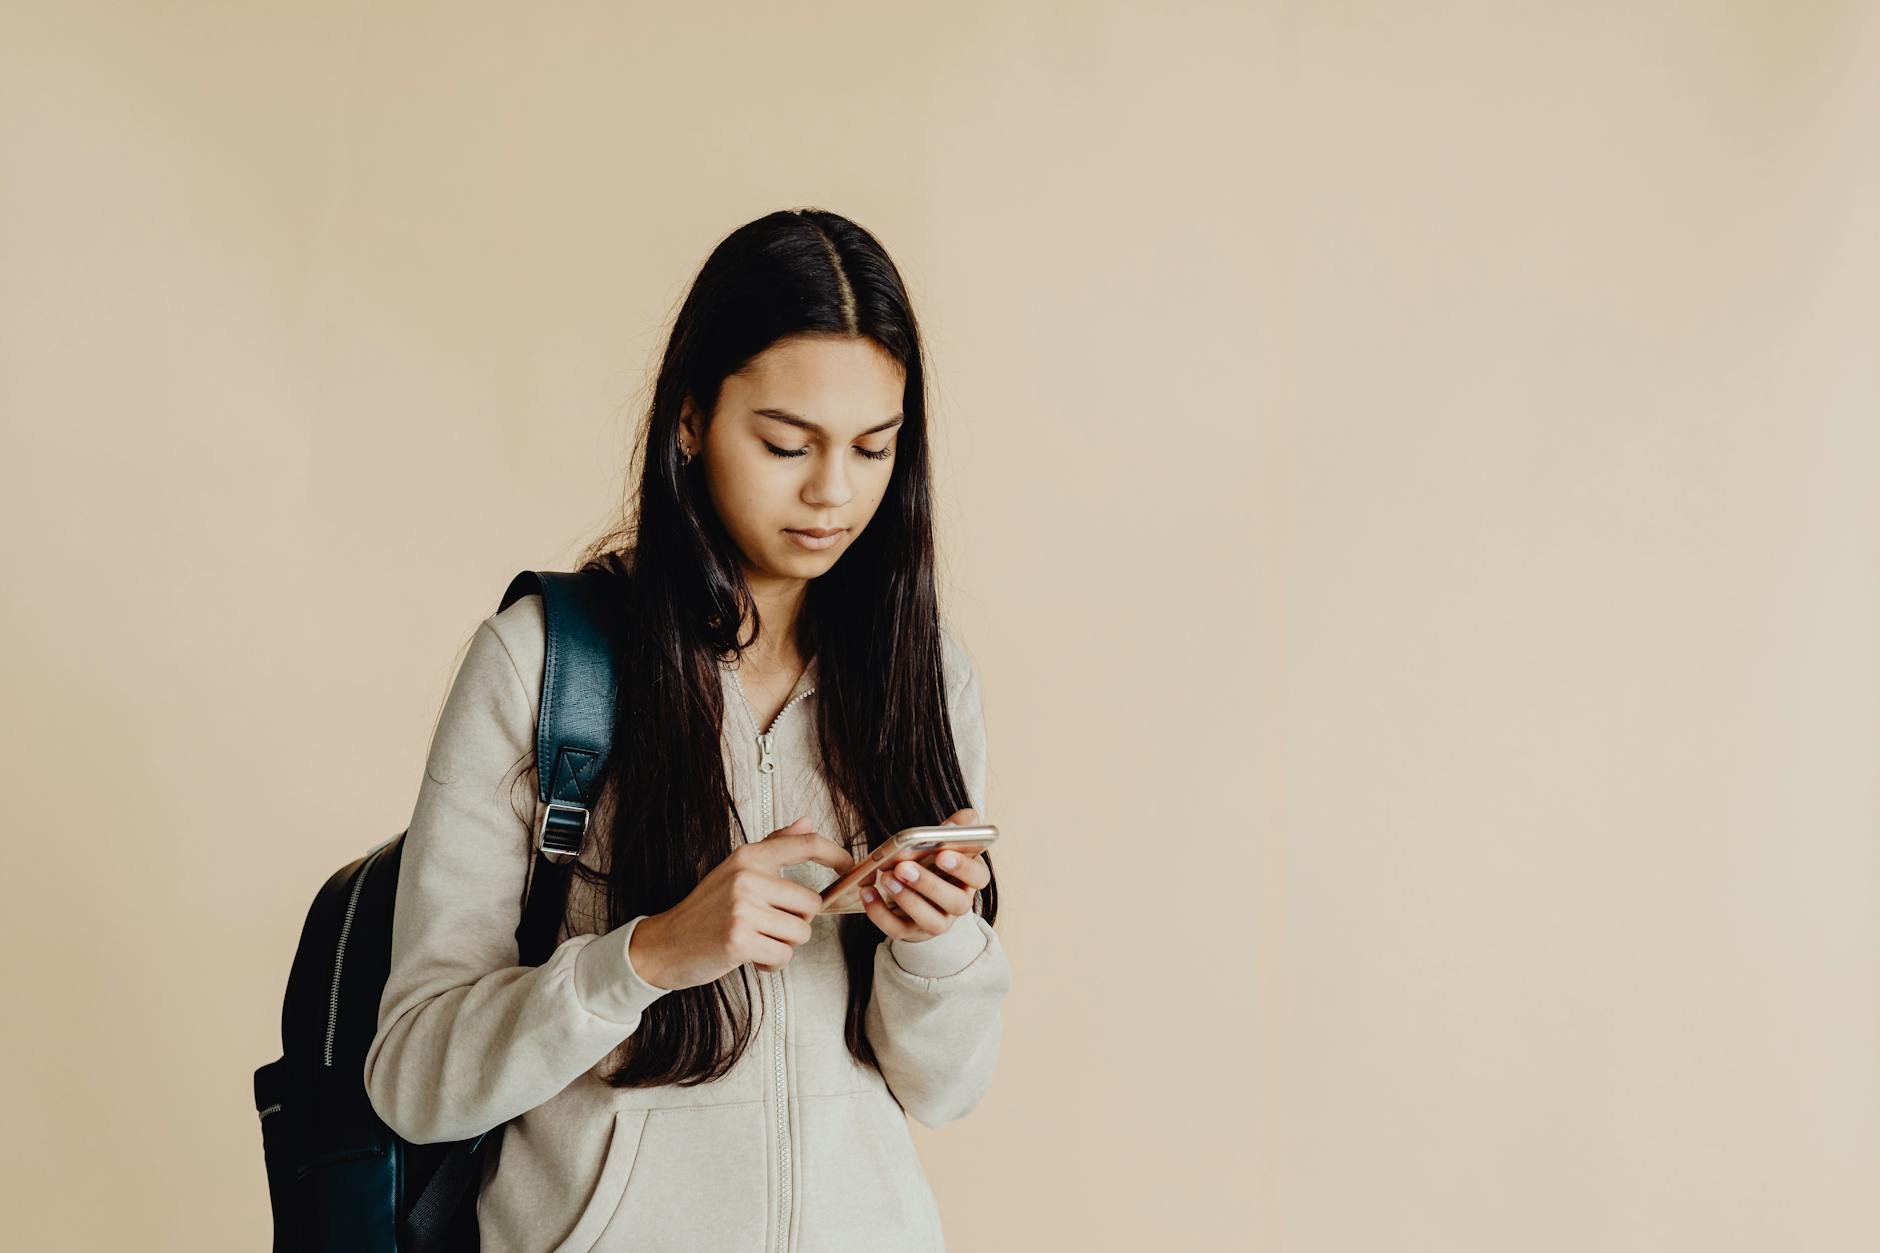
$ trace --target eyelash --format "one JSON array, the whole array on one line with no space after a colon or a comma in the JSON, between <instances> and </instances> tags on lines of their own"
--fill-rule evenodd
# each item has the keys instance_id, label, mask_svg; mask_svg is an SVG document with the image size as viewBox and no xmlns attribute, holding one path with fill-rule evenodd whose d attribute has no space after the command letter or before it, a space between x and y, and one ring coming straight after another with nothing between
<instances>
[{"instance_id":1,"label":"eyelash","mask_svg":"<svg viewBox=\"0 0 1880 1253\"><path fill-rule=\"evenodd\" d=\"M763 442L772 455L785 458L792 458L807 455L809 449L789 450L780 449L764 440ZM892 453L892 445L877 452L859 448L855 450L865 457L875 460L886 460Z\"/></svg>"}]
</instances>

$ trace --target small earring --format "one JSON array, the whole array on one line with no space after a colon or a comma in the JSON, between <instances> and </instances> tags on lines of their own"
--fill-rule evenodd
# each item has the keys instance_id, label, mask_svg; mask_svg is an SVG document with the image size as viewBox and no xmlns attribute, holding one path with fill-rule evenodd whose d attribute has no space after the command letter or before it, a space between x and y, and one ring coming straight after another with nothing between
<instances>
[{"instance_id":1,"label":"small earring","mask_svg":"<svg viewBox=\"0 0 1880 1253\"><path fill-rule=\"evenodd\" d=\"M682 464L686 466L690 465L696 454L687 450L683 455Z\"/></svg>"}]
</instances>

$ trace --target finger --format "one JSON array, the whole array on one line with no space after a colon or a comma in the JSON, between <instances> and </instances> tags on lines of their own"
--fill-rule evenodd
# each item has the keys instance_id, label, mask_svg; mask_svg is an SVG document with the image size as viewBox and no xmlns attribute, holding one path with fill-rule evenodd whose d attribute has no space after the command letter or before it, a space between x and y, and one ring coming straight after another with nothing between
<instances>
[{"instance_id":1,"label":"finger","mask_svg":"<svg viewBox=\"0 0 1880 1253\"><path fill-rule=\"evenodd\" d=\"M893 877L884 877L884 886L897 906L913 924L928 936L939 934L950 926L955 911L943 901L958 901L960 912L964 911L966 899L960 889L949 884L939 884L933 875L923 874L913 884Z\"/></svg>"},{"instance_id":2,"label":"finger","mask_svg":"<svg viewBox=\"0 0 1880 1253\"><path fill-rule=\"evenodd\" d=\"M853 867L855 858L850 851L835 841L817 832L808 830L791 830L798 825L794 823L758 842L741 846L749 851L746 856L767 867L779 869L783 866L808 861L816 861L844 873Z\"/></svg>"},{"instance_id":3,"label":"finger","mask_svg":"<svg viewBox=\"0 0 1880 1253\"><path fill-rule=\"evenodd\" d=\"M779 871L763 877L763 900L768 904L803 920L805 924L823 911L824 902L820 892L787 878Z\"/></svg>"},{"instance_id":4,"label":"finger","mask_svg":"<svg viewBox=\"0 0 1880 1253\"><path fill-rule=\"evenodd\" d=\"M912 891L903 879L890 873L895 867L889 867L877 872L873 881L874 890L887 907L892 915L905 926L911 929L917 939L924 935L914 924L912 919L902 904L902 895L911 895ZM898 861L895 866L905 864Z\"/></svg>"},{"instance_id":5,"label":"finger","mask_svg":"<svg viewBox=\"0 0 1880 1253\"><path fill-rule=\"evenodd\" d=\"M953 915L924 897L913 886L904 886L900 892L892 897L894 903L914 929L913 939L920 940L931 938L947 930L953 920Z\"/></svg>"},{"instance_id":6,"label":"finger","mask_svg":"<svg viewBox=\"0 0 1880 1253\"><path fill-rule=\"evenodd\" d=\"M905 917L890 907L884 898L872 888L865 888L862 897L865 914L889 938L909 939L915 938L920 934Z\"/></svg>"},{"instance_id":7,"label":"finger","mask_svg":"<svg viewBox=\"0 0 1880 1253\"><path fill-rule=\"evenodd\" d=\"M981 856L954 849L942 849L924 859L921 864L924 871L930 870L940 875L944 880L958 885L968 892L984 886L990 881L990 869Z\"/></svg>"},{"instance_id":8,"label":"finger","mask_svg":"<svg viewBox=\"0 0 1880 1253\"><path fill-rule=\"evenodd\" d=\"M896 901L909 913L913 913L904 903L907 897L917 894L935 906L939 911L950 914L964 913L970 906L970 892L932 868L909 862L895 867L889 883L890 889L897 881L903 887Z\"/></svg>"},{"instance_id":9,"label":"finger","mask_svg":"<svg viewBox=\"0 0 1880 1253\"><path fill-rule=\"evenodd\" d=\"M775 972L788 963L795 951L796 944L768 934L761 926L758 933L764 938L759 940L756 946L761 952L749 959L754 968L767 972Z\"/></svg>"},{"instance_id":10,"label":"finger","mask_svg":"<svg viewBox=\"0 0 1880 1253\"><path fill-rule=\"evenodd\" d=\"M869 882L876 897L893 918L905 925L907 921L905 916L895 905L895 895L889 892L886 885L885 871L877 870Z\"/></svg>"},{"instance_id":11,"label":"finger","mask_svg":"<svg viewBox=\"0 0 1880 1253\"><path fill-rule=\"evenodd\" d=\"M790 908L779 906L762 914L754 923L755 930L761 935L793 948L807 942L812 936L811 919ZM801 885L790 884L795 888Z\"/></svg>"}]
</instances>

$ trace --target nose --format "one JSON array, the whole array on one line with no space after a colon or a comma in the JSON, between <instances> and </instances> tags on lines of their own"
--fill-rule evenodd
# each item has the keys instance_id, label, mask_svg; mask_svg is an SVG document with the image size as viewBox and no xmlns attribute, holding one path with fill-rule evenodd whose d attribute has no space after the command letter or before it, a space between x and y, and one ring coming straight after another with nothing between
<instances>
[{"instance_id":1,"label":"nose","mask_svg":"<svg viewBox=\"0 0 1880 1253\"><path fill-rule=\"evenodd\" d=\"M847 504L853 498L853 491L847 481L848 471L845 458L839 455L831 457L813 457L808 459L814 463L803 490L802 498L806 506L819 510L831 510Z\"/></svg>"}]
</instances>

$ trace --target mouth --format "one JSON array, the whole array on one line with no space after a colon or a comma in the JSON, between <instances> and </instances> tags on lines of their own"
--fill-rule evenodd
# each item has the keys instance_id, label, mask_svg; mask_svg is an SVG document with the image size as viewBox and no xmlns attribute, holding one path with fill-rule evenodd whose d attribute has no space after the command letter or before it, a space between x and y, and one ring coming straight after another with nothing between
<instances>
[{"instance_id":1,"label":"mouth","mask_svg":"<svg viewBox=\"0 0 1880 1253\"><path fill-rule=\"evenodd\" d=\"M847 528L816 528L814 529L786 529L785 533L790 536L793 542L803 548L813 550L826 549L836 544L845 532Z\"/></svg>"}]
</instances>

